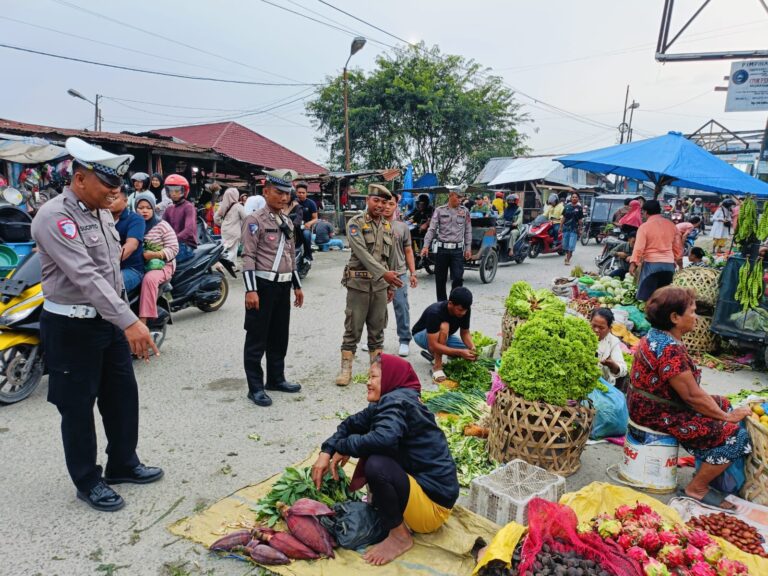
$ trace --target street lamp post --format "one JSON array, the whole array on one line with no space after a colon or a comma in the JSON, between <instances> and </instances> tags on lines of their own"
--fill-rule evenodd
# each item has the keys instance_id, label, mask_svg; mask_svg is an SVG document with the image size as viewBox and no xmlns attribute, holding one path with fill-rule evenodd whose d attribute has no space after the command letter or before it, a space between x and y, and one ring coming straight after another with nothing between
<instances>
[{"instance_id":1,"label":"street lamp post","mask_svg":"<svg viewBox=\"0 0 768 576\"><path fill-rule=\"evenodd\" d=\"M633 100L632 104L629 107L630 112L630 116L628 126L628 134L627 141L628 143L632 141L632 128L633 114L635 109L639 108L640 104Z\"/></svg>"},{"instance_id":2,"label":"street lamp post","mask_svg":"<svg viewBox=\"0 0 768 576\"><path fill-rule=\"evenodd\" d=\"M101 131L101 121L102 123L101 112L99 106L99 102L102 97L103 96L96 94L94 103L79 92L71 88L66 91L71 96L83 100L93 105L94 105L94 131Z\"/></svg>"},{"instance_id":3,"label":"street lamp post","mask_svg":"<svg viewBox=\"0 0 768 576\"><path fill-rule=\"evenodd\" d=\"M344 98L344 110L345 132L345 167L347 172L349 172L351 168L350 152L349 133L348 94L348 73L347 66L352 56L363 48L366 42L364 37L358 36L353 39L350 49L350 53L343 70Z\"/></svg>"}]
</instances>

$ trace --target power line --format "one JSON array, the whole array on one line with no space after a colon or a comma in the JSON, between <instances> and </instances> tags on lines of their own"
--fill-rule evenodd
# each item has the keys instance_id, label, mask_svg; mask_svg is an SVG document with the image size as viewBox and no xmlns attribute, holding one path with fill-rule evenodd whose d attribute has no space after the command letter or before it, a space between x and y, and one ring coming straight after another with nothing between
<instances>
[{"instance_id":1,"label":"power line","mask_svg":"<svg viewBox=\"0 0 768 576\"><path fill-rule=\"evenodd\" d=\"M414 44L369 22L358 17L333 5L328 2L324 0L317 0L321 3L362 23L404 43L410 46L414 46Z\"/></svg>"},{"instance_id":2,"label":"power line","mask_svg":"<svg viewBox=\"0 0 768 576\"><path fill-rule=\"evenodd\" d=\"M135 103L167 108L210 111L235 112L245 112L245 109L233 109L215 108L201 107L185 106L174 104L168 104L153 102L136 100L109 96L110 100Z\"/></svg>"},{"instance_id":3,"label":"power line","mask_svg":"<svg viewBox=\"0 0 768 576\"><path fill-rule=\"evenodd\" d=\"M0 47L23 52L59 59L110 68L147 74L191 80L206 81L222 83L245 85L286 87L291 86L317 86L321 84L303 83L276 83L252 81L225 79L156 71L94 61L50 53L6 44L0 44Z\"/></svg>"}]
</instances>

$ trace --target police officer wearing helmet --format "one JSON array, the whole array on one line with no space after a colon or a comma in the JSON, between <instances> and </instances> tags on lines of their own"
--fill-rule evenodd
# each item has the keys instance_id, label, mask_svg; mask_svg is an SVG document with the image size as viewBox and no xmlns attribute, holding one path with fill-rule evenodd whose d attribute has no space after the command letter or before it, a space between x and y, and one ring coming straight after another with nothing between
<instances>
[{"instance_id":1,"label":"police officer wearing helmet","mask_svg":"<svg viewBox=\"0 0 768 576\"><path fill-rule=\"evenodd\" d=\"M45 300L40 321L43 350L49 372L48 400L59 409L66 464L79 498L97 510L113 511L124 507L124 501L108 484L127 483L147 484L163 477L162 469L143 465L136 454L138 438L138 391L130 353L147 360L150 352L158 353L149 331L132 312L126 301L121 272L119 235L109 210L133 156L112 154L76 138L66 140L66 150L74 157L71 183L62 194L44 204L33 221L32 234L37 243L42 269L42 286ZM107 438L107 461L104 474L96 462L96 435L92 408L97 402Z\"/></svg>"},{"instance_id":2,"label":"police officer wearing helmet","mask_svg":"<svg viewBox=\"0 0 768 576\"><path fill-rule=\"evenodd\" d=\"M459 190L451 190L446 204L436 208L425 237L421 254L422 258L427 256L432 241L436 240L437 252L435 256L435 280L437 301L447 301L446 285L449 268L451 273L452 289L463 285L464 259L471 258L471 245L472 235L469 209L460 204L465 194Z\"/></svg>"},{"instance_id":3,"label":"police officer wearing helmet","mask_svg":"<svg viewBox=\"0 0 768 576\"><path fill-rule=\"evenodd\" d=\"M290 291L293 286L296 307L303 306L303 293L299 276L296 268L295 241L303 241L296 233L293 223L283 212L293 190L292 181L297 174L291 170L267 171L263 196L267 204L246 217L242 230L243 256L243 275L246 289L245 302L246 311L245 324L244 366L249 390L248 398L258 405L266 407L273 403L265 390L293 393L299 392L302 386L287 381L284 372L289 334L290 312ZM261 362L266 353L266 384Z\"/></svg>"}]
</instances>

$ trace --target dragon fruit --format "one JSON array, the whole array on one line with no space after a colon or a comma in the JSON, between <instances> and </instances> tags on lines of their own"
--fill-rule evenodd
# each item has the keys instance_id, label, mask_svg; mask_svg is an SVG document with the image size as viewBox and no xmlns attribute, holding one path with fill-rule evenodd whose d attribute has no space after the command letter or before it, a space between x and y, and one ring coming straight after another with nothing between
<instances>
[{"instance_id":1,"label":"dragon fruit","mask_svg":"<svg viewBox=\"0 0 768 576\"><path fill-rule=\"evenodd\" d=\"M705 561L702 553L700 549L693 545L689 543L684 550L685 557L689 565L697 561Z\"/></svg>"},{"instance_id":2,"label":"dragon fruit","mask_svg":"<svg viewBox=\"0 0 768 576\"><path fill-rule=\"evenodd\" d=\"M621 523L617 520L613 519L608 519L604 520L602 519L598 521L597 530L599 535L604 538L608 538L610 537L615 538L621 533L622 527Z\"/></svg>"},{"instance_id":3,"label":"dragon fruit","mask_svg":"<svg viewBox=\"0 0 768 576\"><path fill-rule=\"evenodd\" d=\"M657 532L651 529L645 529L641 534L638 545L646 550L650 554L654 554L661 548L662 544Z\"/></svg>"},{"instance_id":4,"label":"dragon fruit","mask_svg":"<svg viewBox=\"0 0 768 576\"><path fill-rule=\"evenodd\" d=\"M667 566L655 559L651 558L643 565L644 574L647 576L671 576Z\"/></svg>"},{"instance_id":5,"label":"dragon fruit","mask_svg":"<svg viewBox=\"0 0 768 576\"><path fill-rule=\"evenodd\" d=\"M622 522L622 523L630 519L635 517L634 510L631 506L625 505L621 505L617 507L614 513L616 519Z\"/></svg>"},{"instance_id":6,"label":"dragon fruit","mask_svg":"<svg viewBox=\"0 0 768 576\"><path fill-rule=\"evenodd\" d=\"M695 561L690 567L690 571L693 576L717 576L716 571L708 564L704 561Z\"/></svg>"},{"instance_id":7,"label":"dragon fruit","mask_svg":"<svg viewBox=\"0 0 768 576\"><path fill-rule=\"evenodd\" d=\"M649 557L646 551L642 548L638 546L632 546L626 550L627 556L641 564L641 565L648 561Z\"/></svg>"},{"instance_id":8,"label":"dragon fruit","mask_svg":"<svg viewBox=\"0 0 768 576\"><path fill-rule=\"evenodd\" d=\"M721 558L717 563L716 567L718 576L729 576L748 575L748 568L741 562L725 558Z\"/></svg>"},{"instance_id":9,"label":"dragon fruit","mask_svg":"<svg viewBox=\"0 0 768 576\"><path fill-rule=\"evenodd\" d=\"M680 545L680 539L678 535L672 531L667 530L659 532L659 537L663 545Z\"/></svg>"},{"instance_id":10,"label":"dragon fruit","mask_svg":"<svg viewBox=\"0 0 768 576\"><path fill-rule=\"evenodd\" d=\"M593 531L593 526L591 522L582 522L577 525L577 530L579 534L583 534L588 533Z\"/></svg>"},{"instance_id":11,"label":"dragon fruit","mask_svg":"<svg viewBox=\"0 0 768 576\"><path fill-rule=\"evenodd\" d=\"M645 514L639 518L638 523L639 521L640 526L647 528L651 528L655 530L659 530L661 526L662 522L661 516L656 513L652 511L649 513Z\"/></svg>"},{"instance_id":12,"label":"dragon fruit","mask_svg":"<svg viewBox=\"0 0 768 576\"><path fill-rule=\"evenodd\" d=\"M634 516L639 517L650 513L653 511L651 507L647 505L636 502L636 505L634 509Z\"/></svg>"},{"instance_id":13,"label":"dragon fruit","mask_svg":"<svg viewBox=\"0 0 768 576\"><path fill-rule=\"evenodd\" d=\"M719 545L715 543L711 543L702 548L702 553L705 559L709 564L713 565L717 563L721 559L723 555L723 550Z\"/></svg>"},{"instance_id":14,"label":"dragon fruit","mask_svg":"<svg viewBox=\"0 0 768 576\"><path fill-rule=\"evenodd\" d=\"M680 539L681 545L687 543L690 535L690 531L684 526L679 524L675 526L673 531L677 534Z\"/></svg>"},{"instance_id":15,"label":"dragon fruit","mask_svg":"<svg viewBox=\"0 0 768 576\"><path fill-rule=\"evenodd\" d=\"M623 533L618 536L617 542L622 549L626 550L634 545L634 539L632 535L625 533Z\"/></svg>"},{"instance_id":16,"label":"dragon fruit","mask_svg":"<svg viewBox=\"0 0 768 576\"><path fill-rule=\"evenodd\" d=\"M692 576L692 575L691 571L687 568L683 567L677 567L674 572L677 576Z\"/></svg>"},{"instance_id":17,"label":"dragon fruit","mask_svg":"<svg viewBox=\"0 0 768 576\"><path fill-rule=\"evenodd\" d=\"M689 532L688 540L690 544L700 549L702 549L709 544L713 543L712 539L707 532L699 529L696 529Z\"/></svg>"},{"instance_id":18,"label":"dragon fruit","mask_svg":"<svg viewBox=\"0 0 768 576\"><path fill-rule=\"evenodd\" d=\"M683 549L679 545L665 544L657 554L657 558L663 562L669 567L672 568L685 565L685 557Z\"/></svg>"}]
</instances>

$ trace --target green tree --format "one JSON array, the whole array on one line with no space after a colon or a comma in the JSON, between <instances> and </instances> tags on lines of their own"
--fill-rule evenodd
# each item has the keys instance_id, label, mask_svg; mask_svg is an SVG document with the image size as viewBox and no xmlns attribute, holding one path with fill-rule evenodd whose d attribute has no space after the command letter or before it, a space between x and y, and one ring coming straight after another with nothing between
<instances>
[{"instance_id":1,"label":"green tree","mask_svg":"<svg viewBox=\"0 0 768 576\"><path fill-rule=\"evenodd\" d=\"M413 164L417 173L434 172L442 183L473 177L482 166L483 160L496 155L518 155L525 152L525 136L516 129L527 118L520 111L512 91L504 85L499 77L489 75L479 64L455 55L442 55L437 47L428 49L421 43L377 57L376 67L368 76L357 70L348 74L351 161L355 168L381 168ZM331 77L307 106L307 112L319 134L317 142L329 152L329 164L336 169L344 166L343 79Z\"/></svg>"}]
</instances>

